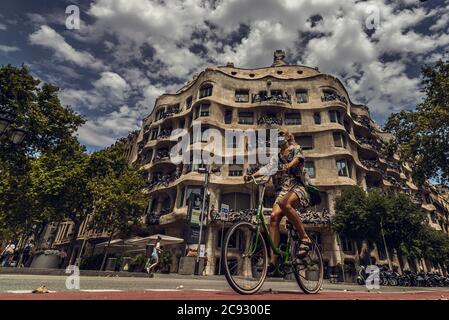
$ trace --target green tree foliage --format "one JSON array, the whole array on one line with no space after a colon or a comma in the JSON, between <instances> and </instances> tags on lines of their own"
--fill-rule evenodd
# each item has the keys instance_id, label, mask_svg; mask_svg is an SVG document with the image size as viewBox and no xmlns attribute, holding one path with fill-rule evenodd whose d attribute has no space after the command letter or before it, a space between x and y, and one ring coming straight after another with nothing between
<instances>
[{"instance_id":1,"label":"green tree foliage","mask_svg":"<svg viewBox=\"0 0 449 320\"><path fill-rule=\"evenodd\" d=\"M115 234L125 235L130 231L131 227L139 224L139 219L143 214L147 201L143 191L145 184L142 174L134 167L128 164L123 154L123 144L119 143L109 149L101 151L93 155L91 163L96 170L97 176L89 183L93 194L93 204L94 208L92 216L91 228L99 230L106 230L110 235L109 242ZM105 247L104 256L101 269L104 266L107 254L107 247Z\"/></svg>"},{"instance_id":2,"label":"green tree foliage","mask_svg":"<svg viewBox=\"0 0 449 320\"><path fill-rule=\"evenodd\" d=\"M416 258L427 258L433 261L443 264L448 262L449 254L449 237L444 233L434 230L424 223L424 215L420 208L412 202L410 196L404 193L396 192L390 192L386 194L377 189L373 189L366 193L360 187L352 187L342 192L340 196L336 198L335 206L336 212L332 222L332 228L341 235L352 240L364 240L382 242L381 229L382 227L389 250L396 249L400 255L404 255Z\"/></svg>"},{"instance_id":3,"label":"green tree foliage","mask_svg":"<svg viewBox=\"0 0 449 320\"><path fill-rule=\"evenodd\" d=\"M426 179L436 179L445 185L449 184L449 61L440 61L432 66L427 66L422 69L422 79L423 91L426 95L423 102L418 105L415 111L402 111L391 115L385 125L385 130L394 134L394 146L404 160L409 161L412 165L414 179L420 184L423 184Z\"/></svg>"},{"instance_id":4,"label":"green tree foliage","mask_svg":"<svg viewBox=\"0 0 449 320\"><path fill-rule=\"evenodd\" d=\"M341 235L349 239L356 240L360 240L367 239L367 235L371 234L370 227L367 222L366 198L366 194L362 188L355 186L344 190L336 199L335 204L335 208L336 214L332 222L332 228Z\"/></svg>"},{"instance_id":5,"label":"green tree foliage","mask_svg":"<svg viewBox=\"0 0 449 320\"><path fill-rule=\"evenodd\" d=\"M10 165L19 165L25 162L27 157L42 153L65 144L85 121L81 116L68 107L62 107L58 95L59 88L49 84L41 85L40 81L32 77L29 70L24 66L17 68L10 65L0 67L0 114L9 116L13 121L13 127L26 129L27 133L25 140L20 146L13 145L6 135L0 138L0 147L2 151L0 155L0 160Z\"/></svg>"}]
</instances>

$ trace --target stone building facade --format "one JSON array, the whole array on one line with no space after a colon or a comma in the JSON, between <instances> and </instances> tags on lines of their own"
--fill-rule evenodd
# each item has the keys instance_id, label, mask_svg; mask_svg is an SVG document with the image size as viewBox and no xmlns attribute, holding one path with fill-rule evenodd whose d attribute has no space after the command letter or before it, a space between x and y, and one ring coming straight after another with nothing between
<instances>
[{"instance_id":1,"label":"stone building facade","mask_svg":"<svg viewBox=\"0 0 449 320\"><path fill-rule=\"evenodd\" d=\"M334 213L334 199L345 187L358 185L367 190L371 188L392 188L410 194L429 218L429 224L448 233L448 198L434 187L419 190L411 179L411 168L396 155L387 158L381 155L381 145L392 137L384 131L371 119L368 107L352 102L343 84L334 76L322 73L316 68L286 64L283 51L275 51L273 66L255 69L236 68L231 62L224 66L207 68L173 94L162 94L156 101L153 111L143 121L141 130L129 136L127 140L127 157L144 171L148 181L147 193L149 201L145 219L149 234L159 233L185 238L188 222L188 200L191 192L201 196L204 184L204 174L198 172L198 165L172 163L168 153L177 141L169 138L173 130L184 129L191 133L194 122L201 122L202 128L229 129L265 129L282 127L288 129L303 148L306 158L306 167L312 182L324 192L322 205L310 209L305 216L306 228L320 244L326 268L330 270L340 264L355 265L363 246L341 238L330 230L328 220ZM238 211L252 208L258 203L256 187L244 182L242 176L253 168L252 164L221 164L219 174L210 174L208 211L221 208L222 204L229 205L231 210ZM221 221L213 221L210 216L205 231L206 250L208 258L206 274L217 274L219 270L221 239L230 225ZM382 245L376 245L370 255L379 263L386 263L385 252ZM420 261L403 261L411 269L423 267L428 270L439 267ZM264 203L268 217L274 198L275 190L270 185ZM185 254L184 247L171 249L174 256L173 272L177 270L179 258ZM191 139L191 149L202 149L207 142ZM193 212L198 211L199 207L194 205ZM398 257L394 257L394 264L398 263ZM248 150L246 143L243 150Z\"/></svg>"}]
</instances>

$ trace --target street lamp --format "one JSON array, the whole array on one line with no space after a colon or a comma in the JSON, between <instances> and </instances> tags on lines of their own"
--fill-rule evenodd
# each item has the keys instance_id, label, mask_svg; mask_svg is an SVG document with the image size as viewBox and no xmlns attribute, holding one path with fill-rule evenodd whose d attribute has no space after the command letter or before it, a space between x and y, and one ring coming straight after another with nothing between
<instances>
[{"instance_id":1,"label":"street lamp","mask_svg":"<svg viewBox=\"0 0 449 320\"><path fill-rule=\"evenodd\" d=\"M21 144L25 138L27 134L27 131L23 129L19 128L11 128L12 124L12 122L11 117L6 116L0 114L0 136L4 135L9 134L9 138L12 143L16 145Z\"/></svg>"},{"instance_id":2,"label":"street lamp","mask_svg":"<svg viewBox=\"0 0 449 320\"><path fill-rule=\"evenodd\" d=\"M6 131L10 125L11 123L12 122L8 119L0 116L0 135L3 135Z\"/></svg>"}]
</instances>

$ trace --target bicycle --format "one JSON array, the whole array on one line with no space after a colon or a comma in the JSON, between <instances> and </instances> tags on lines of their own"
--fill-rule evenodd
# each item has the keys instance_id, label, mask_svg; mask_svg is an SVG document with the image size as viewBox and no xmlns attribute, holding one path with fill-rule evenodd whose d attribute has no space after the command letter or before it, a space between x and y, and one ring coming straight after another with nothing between
<instances>
[{"instance_id":1,"label":"bicycle","mask_svg":"<svg viewBox=\"0 0 449 320\"><path fill-rule=\"evenodd\" d=\"M287 223L288 234L287 243L276 246L270 236L263 214L263 201L266 185L271 177L258 183L252 175L253 182L259 187L259 197L260 201L254 218L249 221L241 221L234 224L227 233L222 248L223 266L226 279L233 290L242 295L255 294L261 289L267 276L268 256L266 237L270 247L278 257L278 262L275 269L285 276L293 273L296 281L303 292L307 294L315 294L320 291L323 280L323 264L320 250L316 242L312 240L312 248L304 255L298 255L299 247L301 243L299 237L291 223Z\"/></svg>"}]
</instances>

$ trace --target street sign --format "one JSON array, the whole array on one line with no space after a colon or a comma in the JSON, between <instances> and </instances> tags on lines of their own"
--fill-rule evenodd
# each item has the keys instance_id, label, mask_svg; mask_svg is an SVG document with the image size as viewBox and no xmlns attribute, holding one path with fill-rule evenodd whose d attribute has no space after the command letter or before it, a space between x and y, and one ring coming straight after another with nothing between
<instances>
[{"instance_id":1,"label":"street sign","mask_svg":"<svg viewBox=\"0 0 449 320\"><path fill-rule=\"evenodd\" d=\"M220 210L221 217L223 220L227 220L229 215L229 209L230 211L229 205L223 203L221 206L221 212Z\"/></svg>"}]
</instances>

